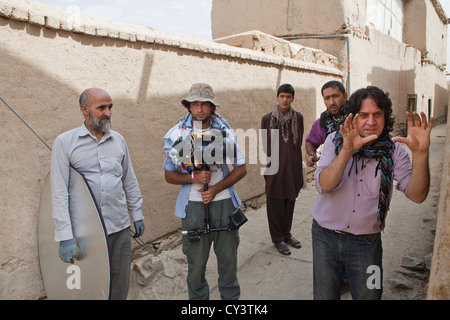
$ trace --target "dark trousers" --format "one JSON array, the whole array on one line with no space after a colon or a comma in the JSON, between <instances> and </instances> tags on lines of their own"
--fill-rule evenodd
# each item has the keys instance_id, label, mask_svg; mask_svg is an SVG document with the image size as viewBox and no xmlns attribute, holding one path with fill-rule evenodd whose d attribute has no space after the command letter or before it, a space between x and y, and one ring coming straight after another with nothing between
<instances>
[{"instance_id":1,"label":"dark trousers","mask_svg":"<svg viewBox=\"0 0 450 320\"><path fill-rule=\"evenodd\" d=\"M270 235L274 244L277 244L288 239L292 236L291 231L295 201L287 199L273 199L267 198L267 213Z\"/></svg>"},{"instance_id":2,"label":"dark trousers","mask_svg":"<svg viewBox=\"0 0 450 320\"><path fill-rule=\"evenodd\" d=\"M110 265L111 280L110 300L124 300L127 298L130 278L131 254L131 248L130 227L129 227L121 231L108 235L108 241L110 253Z\"/></svg>"},{"instance_id":3,"label":"dark trousers","mask_svg":"<svg viewBox=\"0 0 450 320\"><path fill-rule=\"evenodd\" d=\"M240 296L240 288L237 276L237 251L239 243L239 230L227 231L213 232L201 235L199 242L190 242L188 236L182 236L183 245L182 249L188 260L188 271L187 280L189 299L194 300L205 300L209 299L209 286L205 276L207 263L212 245L217 258L218 277L218 287L220 294L222 300L237 300ZM231 199L211 202L209 206L210 223L212 229L227 226L229 222L229 217L235 209ZM201 202L197 202L189 201L186 213L186 217L182 220L182 226L183 230L190 230L204 227L205 211L205 205Z\"/></svg>"},{"instance_id":4,"label":"dark trousers","mask_svg":"<svg viewBox=\"0 0 450 320\"><path fill-rule=\"evenodd\" d=\"M323 228L313 219L312 230L314 297L315 300L340 300L340 287L344 271L347 275L353 300L377 300L381 299L383 289L382 248L381 233L365 235L356 235L334 231Z\"/></svg>"}]
</instances>

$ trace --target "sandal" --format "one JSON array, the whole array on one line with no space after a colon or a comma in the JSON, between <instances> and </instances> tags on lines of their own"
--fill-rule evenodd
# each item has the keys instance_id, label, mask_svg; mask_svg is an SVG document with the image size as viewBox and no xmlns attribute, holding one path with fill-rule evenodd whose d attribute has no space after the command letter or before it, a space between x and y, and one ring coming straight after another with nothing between
<instances>
[{"instance_id":1,"label":"sandal","mask_svg":"<svg viewBox=\"0 0 450 320\"><path fill-rule=\"evenodd\" d=\"M283 242L281 242L277 244L275 244L275 246L278 251L279 252L284 255L290 255L291 253L290 251L287 247L285 243L285 242L281 241Z\"/></svg>"},{"instance_id":2,"label":"sandal","mask_svg":"<svg viewBox=\"0 0 450 320\"><path fill-rule=\"evenodd\" d=\"M285 241L290 244L293 247L298 249L302 247L302 244L296 239L292 237L291 237Z\"/></svg>"}]
</instances>

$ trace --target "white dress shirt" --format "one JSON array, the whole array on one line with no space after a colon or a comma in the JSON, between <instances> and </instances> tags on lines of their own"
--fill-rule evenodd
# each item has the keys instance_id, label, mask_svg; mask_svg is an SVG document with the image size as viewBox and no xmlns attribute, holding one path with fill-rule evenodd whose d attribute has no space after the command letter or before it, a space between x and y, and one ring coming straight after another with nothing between
<instances>
[{"instance_id":1,"label":"white dress shirt","mask_svg":"<svg viewBox=\"0 0 450 320\"><path fill-rule=\"evenodd\" d=\"M106 228L108 234L116 233L130 226L129 213L133 221L143 220L142 207L142 197L132 165L128 149L124 138L117 132L110 130L105 133L100 142L93 136L84 125L63 133L56 138L52 148L51 171L50 169L52 193L53 217L55 224L55 241L71 240L73 236L69 213L68 196L69 170L70 165L83 174L101 211Z\"/></svg>"}]
</instances>

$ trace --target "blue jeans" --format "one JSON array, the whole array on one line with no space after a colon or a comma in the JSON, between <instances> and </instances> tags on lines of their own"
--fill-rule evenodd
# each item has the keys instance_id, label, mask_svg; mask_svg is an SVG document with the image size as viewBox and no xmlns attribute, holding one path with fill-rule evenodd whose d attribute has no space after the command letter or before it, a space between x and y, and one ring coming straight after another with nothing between
<instances>
[{"instance_id":1,"label":"blue jeans","mask_svg":"<svg viewBox=\"0 0 450 320\"><path fill-rule=\"evenodd\" d=\"M356 300L365 299L380 300L382 293L383 274L382 267L382 248L381 233L366 235L355 235L347 233L341 233L323 228L313 219L312 229L313 263L314 299L319 300L340 300L340 287L344 270L347 275L348 281L350 287L352 298Z\"/></svg>"}]
</instances>

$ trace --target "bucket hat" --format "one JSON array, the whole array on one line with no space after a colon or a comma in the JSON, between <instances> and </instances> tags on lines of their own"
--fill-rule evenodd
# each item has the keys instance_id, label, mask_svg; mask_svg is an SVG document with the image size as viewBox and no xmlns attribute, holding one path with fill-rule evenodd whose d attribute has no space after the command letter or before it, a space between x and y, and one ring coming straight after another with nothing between
<instances>
[{"instance_id":1,"label":"bucket hat","mask_svg":"<svg viewBox=\"0 0 450 320\"><path fill-rule=\"evenodd\" d=\"M209 84L203 83L197 83L192 85L188 95L186 98L182 99L181 103L187 108L189 108L191 102L198 101L206 101L211 102L214 106L219 107L219 106L214 100L214 93L212 88Z\"/></svg>"}]
</instances>

